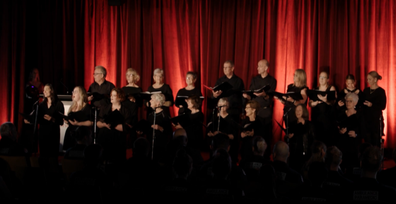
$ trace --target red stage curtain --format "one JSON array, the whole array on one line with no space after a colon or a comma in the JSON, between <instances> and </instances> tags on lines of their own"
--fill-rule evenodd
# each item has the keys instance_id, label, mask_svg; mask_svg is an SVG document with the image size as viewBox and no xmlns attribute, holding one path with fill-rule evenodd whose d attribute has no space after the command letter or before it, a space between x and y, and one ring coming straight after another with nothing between
<instances>
[{"instance_id":1,"label":"red stage curtain","mask_svg":"<svg viewBox=\"0 0 396 204\"><path fill-rule=\"evenodd\" d=\"M344 79L347 74L354 74L358 81L357 87L366 88L366 76L369 71L376 70L384 77L378 84L387 91L387 108L384 112L385 121L386 147L395 147L395 96L395 59L395 16L396 6L393 0L370 1L350 0L298 0L294 1L282 0L154 0L150 1L142 0L127 1L119 6L109 6L107 0L38 1L19 1L21 6L5 9L1 15L1 43L2 55L0 59L8 74L2 78L2 92L11 93L11 98L2 98L1 108L8 111L1 113L0 121L15 120L15 110L21 107L12 101L20 101L20 96L15 89L23 79L25 69L36 66L41 70L43 81L53 83L60 91L67 89L58 81L62 80L68 89L72 89L74 85L84 85L87 89L93 80L92 73L95 65L104 65L108 70L108 80L121 87L126 84L125 72L128 67L135 68L141 76L140 86L145 90L151 85L153 68L163 68L165 72L165 82L171 86L174 94L185 85L185 72L192 71L199 73L198 86L206 85L213 86L216 80L223 75L222 71L223 61L230 59L235 62L235 74L242 78L247 88L253 76L257 74L257 62L264 57L270 61L270 72L278 81L277 91L283 92L293 80L293 73L296 68L306 69L309 88L316 87L318 73L321 67L330 67L331 82L339 89L344 88ZM22 33L17 38L11 34L14 28L10 25L19 26L22 31L26 26L35 36L25 35L28 42L23 43L24 38ZM281 122L282 114L282 104L275 102L274 120ZM282 137L281 132L274 121L275 142ZM201 87L205 97L210 97L212 93ZM29 23L25 25L17 19L26 19ZM13 39L19 42L14 47L11 43ZM35 21L24 14L33 14ZM2 5L11 5L10 0ZM30 4L23 10L23 5ZM26 56L26 68L24 66ZM172 113L176 113L176 107Z\"/></svg>"}]
</instances>

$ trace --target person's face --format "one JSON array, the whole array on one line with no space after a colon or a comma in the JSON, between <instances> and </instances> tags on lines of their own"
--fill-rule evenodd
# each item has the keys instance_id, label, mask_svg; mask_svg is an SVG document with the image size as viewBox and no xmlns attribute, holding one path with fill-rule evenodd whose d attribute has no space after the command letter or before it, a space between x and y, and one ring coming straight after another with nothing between
<instances>
[{"instance_id":1,"label":"person's face","mask_svg":"<svg viewBox=\"0 0 396 204\"><path fill-rule=\"evenodd\" d=\"M294 78L293 79L295 83L299 82L299 77L296 71L294 74Z\"/></svg>"},{"instance_id":2,"label":"person's face","mask_svg":"<svg viewBox=\"0 0 396 204\"><path fill-rule=\"evenodd\" d=\"M104 76L103 72L99 69L95 69L94 72L93 77L94 75L94 80L97 82L101 81L104 77Z\"/></svg>"},{"instance_id":3,"label":"person's face","mask_svg":"<svg viewBox=\"0 0 396 204\"><path fill-rule=\"evenodd\" d=\"M295 110L295 114L298 119L302 118L303 114L303 108L301 106L297 106Z\"/></svg>"},{"instance_id":4,"label":"person's face","mask_svg":"<svg viewBox=\"0 0 396 204\"><path fill-rule=\"evenodd\" d=\"M322 85L326 85L328 82L328 77L326 73L322 72L321 74L320 72L319 79L319 84Z\"/></svg>"},{"instance_id":5,"label":"person's face","mask_svg":"<svg viewBox=\"0 0 396 204\"><path fill-rule=\"evenodd\" d=\"M346 82L346 88L350 90L353 90L355 87L355 82L353 80L349 79L347 79Z\"/></svg>"},{"instance_id":6,"label":"person's face","mask_svg":"<svg viewBox=\"0 0 396 204\"><path fill-rule=\"evenodd\" d=\"M81 94L80 90L76 87L76 89L75 87L72 93L72 100L76 102L80 100L81 98Z\"/></svg>"},{"instance_id":7,"label":"person's face","mask_svg":"<svg viewBox=\"0 0 396 204\"><path fill-rule=\"evenodd\" d=\"M245 108L246 116L250 116L254 113L255 109L251 108L250 104L247 104Z\"/></svg>"},{"instance_id":8,"label":"person's face","mask_svg":"<svg viewBox=\"0 0 396 204\"><path fill-rule=\"evenodd\" d=\"M39 71L36 69L34 69L33 72L33 78L34 80L38 80L39 76Z\"/></svg>"},{"instance_id":9,"label":"person's face","mask_svg":"<svg viewBox=\"0 0 396 204\"><path fill-rule=\"evenodd\" d=\"M45 86L43 92L44 97L48 98L49 97L51 96L51 90L49 86Z\"/></svg>"},{"instance_id":10,"label":"person's face","mask_svg":"<svg viewBox=\"0 0 396 204\"><path fill-rule=\"evenodd\" d=\"M189 73L186 77L186 84L189 85L194 85L195 81L196 83L196 79L194 79L194 77L190 74Z\"/></svg>"},{"instance_id":11,"label":"person's face","mask_svg":"<svg viewBox=\"0 0 396 204\"><path fill-rule=\"evenodd\" d=\"M227 105L226 107L227 103L226 101L219 101L217 105L219 106L217 107L221 107L220 111L227 111Z\"/></svg>"},{"instance_id":12,"label":"person's face","mask_svg":"<svg viewBox=\"0 0 396 204\"><path fill-rule=\"evenodd\" d=\"M231 76L233 74L234 68L235 67L232 67L230 63L224 63L223 68L224 74L227 76Z\"/></svg>"},{"instance_id":13,"label":"person's face","mask_svg":"<svg viewBox=\"0 0 396 204\"><path fill-rule=\"evenodd\" d=\"M155 108L159 105L157 105L158 103L158 101L153 98L155 97L151 96L150 105L150 107L154 109Z\"/></svg>"},{"instance_id":14,"label":"person's face","mask_svg":"<svg viewBox=\"0 0 396 204\"><path fill-rule=\"evenodd\" d=\"M349 97L345 99L345 104L347 109L354 109L357 103L356 101L355 103L351 97Z\"/></svg>"},{"instance_id":15,"label":"person's face","mask_svg":"<svg viewBox=\"0 0 396 204\"><path fill-rule=\"evenodd\" d=\"M258 69L258 74L262 74L266 72L268 67L267 66L264 62L260 61L258 64L257 71Z\"/></svg>"},{"instance_id":16,"label":"person's face","mask_svg":"<svg viewBox=\"0 0 396 204\"><path fill-rule=\"evenodd\" d=\"M126 75L126 79L128 83L134 83L135 81L135 75L131 72L127 72Z\"/></svg>"},{"instance_id":17,"label":"person's face","mask_svg":"<svg viewBox=\"0 0 396 204\"><path fill-rule=\"evenodd\" d=\"M120 102L119 98L117 96L117 92L116 91L112 91L110 96L110 100L112 104L117 103L115 102Z\"/></svg>"},{"instance_id":18,"label":"person's face","mask_svg":"<svg viewBox=\"0 0 396 204\"><path fill-rule=\"evenodd\" d=\"M189 109L193 109L193 104L191 100L192 99L187 99L186 101L188 108Z\"/></svg>"},{"instance_id":19,"label":"person's face","mask_svg":"<svg viewBox=\"0 0 396 204\"><path fill-rule=\"evenodd\" d=\"M368 75L367 78L367 83L368 83L370 87L374 85L374 83L375 85L377 81L378 80L370 75Z\"/></svg>"},{"instance_id":20,"label":"person's face","mask_svg":"<svg viewBox=\"0 0 396 204\"><path fill-rule=\"evenodd\" d=\"M163 80L163 75L160 73L156 73L153 77L153 78L156 83L162 84Z\"/></svg>"}]
</instances>

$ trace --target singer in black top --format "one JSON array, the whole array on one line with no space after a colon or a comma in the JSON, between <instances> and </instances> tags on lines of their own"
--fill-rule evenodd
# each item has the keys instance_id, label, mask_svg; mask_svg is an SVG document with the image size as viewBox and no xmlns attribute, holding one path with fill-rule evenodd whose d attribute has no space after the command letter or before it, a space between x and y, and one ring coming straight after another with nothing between
<instances>
[{"instance_id":1,"label":"singer in black top","mask_svg":"<svg viewBox=\"0 0 396 204\"><path fill-rule=\"evenodd\" d=\"M201 89L200 91L199 87L195 87L195 83L197 79L197 75L195 72L189 71L186 75L186 82L187 86L181 89L177 92L175 102L175 106L179 108L178 115L184 114L185 113L189 113L190 111L187 107L183 107L183 104L178 103L178 102L177 98L182 96L186 97L195 96L202 96ZM201 109L201 105L197 108Z\"/></svg>"},{"instance_id":2,"label":"singer in black top","mask_svg":"<svg viewBox=\"0 0 396 204\"><path fill-rule=\"evenodd\" d=\"M345 104L345 98L346 94L350 93L354 93L358 95L359 99L359 100L356 106L356 109L361 109L363 102L361 99L363 98L363 93L360 89L356 87L356 83L354 75L350 74L349 73L346 77L346 82L345 80L346 87L340 91L337 95L338 95L337 99L338 107L337 107L338 109L343 108L345 109L345 107L343 107Z\"/></svg>"},{"instance_id":3,"label":"singer in black top","mask_svg":"<svg viewBox=\"0 0 396 204\"><path fill-rule=\"evenodd\" d=\"M126 98L123 102L126 107L130 110L131 119L132 119L131 123L132 127L130 132L129 134L131 138L131 144L137 139L136 131L135 127L139 120L138 113L140 107L141 109L143 101L141 97L140 96L140 92L141 94L142 90L136 83L139 81L140 77L136 71L137 70L131 69L133 68L128 68L126 73L127 85L123 87L122 88L125 94ZM132 146L133 145L128 144L128 146Z\"/></svg>"},{"instance_id":4,"label":"singer in black top","mask_svg":"<svg viewBox=\"0 0 396 204\"><path fill-rule=\"evenodd\" d=\"M148 91L151 92L155 92L160 91L165 97L165 101L162 106L163 111L169 116L170 116L170 112L169 108L174 104L173 95L172 89L171 89L169 85L164 83L163 81L164 77L164 72L162 69L158 68L157 67L154 71L153 78L155 83L148 88ZM148 108L147 112L148 116L153 110L154 109Z\"/></svg>"},{"instance_id":5,"label":"singer in black top","mask_svg":"<svg viewBox=\"0 0 396 204\"><path fill-rule=\"evenodd\" d=\"M90 86L88 90L89 94L88 98L88 102L89 100L93 106L99 109L110 104L110 100L109 99L111 90L116 87L113 83L106 80L107 71L106 70L103 66L96 66L94 70L94 81Z\"/></svg>"},{"instance_id":6,"label":"singer in black top","mask_svg":"<svg viewBox=\"0 0 396 204\"><path fill-rule=\"evenodd\" d=\"M98 133L97 143L102 145L104 158L114 164L118 165L123 163L126 159L126 135L131 127L131 118L130 111L122 102L125 98L125 94L121 88L114 88L111 92L110 99L111 103L100 110L97 123Z\"/></svg>"},{"instance_id":7,"label":"singer in black top","mask_svg":"<svg viewBox=\"0 0 396 204\"><path fill-rule=\"evenodd\" d=\"M294 74L294 76L293 80L294 80L293 84L289 84L287 88L287 92L301 93L302 99L298 100L294 99L291 97L285 97L279 98L275 96L276 99L280 100L284 105L284 121L286 121L286 117L288 119L287 123L293 122L297 119L295 115L295 108L298 104L302 104L307 105L307 92L308 88L306 85L306 72L302 69L297 69Z\"/></svg>"},{"instance_id":8,"label":"singer in black top","mask_svg":"<svg viewBox=\"0 0 396 204\"><path fill-rule=\"evenodd\" d=\"M342 159L343 161L341 165L343 172L348 172L349 175L353 169L353 167L359 167L359 150L358 148L362 141L362 137L365 131L364 122L364 116L355 109L356 104L357 104L359 99L357 94L353 93L348 93L345 97L345 110L341 110L337 116L337 120L339 132L339 136L337 145L343 154Z\"/></svg>"},{"instance_id":9,"label":"singer in black top","mask_svg":"<svg viewBox=\"0 0 396 204\"><path fill-rule=\"evenodd\" d=\"M241 159L252 155L252 136L260 136L264 138L265 141L270 140L269 135L271 135L269 132L268 122L265 121L265 119L257 115L257 113L260 107L257 101L251 100L246 103L245 110L246 117L241 122L242 126L240 129L242 141L241 142L241 151L240 149ZM270 151L268 148L268 153L264 155L269 158Z\"/></svg>"},{"instance_id":10,"label":"singer in black top","mask_svg":"<svg viewBox=\"0 0 396 204\"><path fill-rule=\"evenodd\" d=\"M81 131L85 133L83 140L86 146L87 146L93 143L92 132L92 128L93 122L91 112L91 106L89 106L87 98L87 92L82 86L78 86L73 89L72 95L72 104L69 109L67 116L69 117L64 121L69 125L66 130L63 145L63 150L67 150L73 147L77 144L76 137L75 137L78 131Z\"/></svg>"},{"instance_id":11,"label":"singer in black top","mask_svg":"<svg viewBox=\"0 0 396 204\"><path fill-rule=\"evenodd\" d=\"M39 71L36 67L30 73L28 81L25 86L24 107L24 114L28 115L35 116L36 105L38 105L40 101L39 93L43 93L44 85L40 80ZM38 149L37 130L35 133L34 130L35 130L33 124L23 123L21 131L21 136L19 139L20 143L27 149L29 153L36 153Z\"/></svg>"},{"instance_id":12,"label":"singer in black top","mask_svg":"<svg viewBox=\"0 0 396 204\"><path fill-rule=\"evenodd\" d=\"M375 146L380 147L382 140L382 136L384 135L383 130L384 125L382 112L386 107L386 94L384 89L378 86L378 80L381 80L383 78L375 71L371 71L367 76L367 81L370 87L365 88L363 92L364 101L362 109L365 120L365 126L367 130L365 137L365 140Z\"/></svg>"},{"instance_id":13,"label":"singer in black top","mask_svg":"<svg viewBox=\"0 0 396 204\"><path fill-rule=\"evenodd\" d=\"M235 121L239 122L240 120L240 116L242 112L242 90L244 90L244 84L243 80L234 74L234 63L229 60L224 62L223 70L225 75L217 80L216 84L214 85L216 86L226 81L230 84L232 85L232 89L230 89L224 93L220 90L215 92L216 91L212 91L213 96L215 100L211 103L216 105L219 98L227 97L229 102L228 113L233 117Z\"/></svg>"},{"instance_id":14,"label":"singer in black top","mask_svg":"<svg viewBox=\"0 0 396 204\"><path fill-rule=\"evenodd\" d=\"M166 147L172 136L172 127L169 115L164 111L163 106L166 101L164 94L153 94L151 97L150 104L152 109L155 110L148 115L147 120L150 125L150 129L146 131L146 137L152 146L154 140L154 147L153 151L152 158L157 161L161 161L163 156L165 155Z\"/></svg>"},{"instance_id":15,"label":"singer in black top","mask_svg":"<svg viewBox=\"0 0 396 204\"><path fill-rule=\"evenodd\" d=\"M320 94L317 94L317 98L309 99L309 105L311 108L311 120L315 127L315 131L316 139L322 141L328 146L335 145L336 140L335 139L335 135L337 135L337 126L335 122L336 112L335 104L337 96L337 94L335 99L331 99L327 97L327 93L324 97ZM327 92L332 91L336 91L335 87L329 84L329 75L327 71L322 71L319 75L319 86L314 90Z\"/></svg>"},{"instance_id":16,"label":"singer in black top","mask_svg":"<svg viewBox=\"0 0 396 204\"><path fill-rule=\"evenodd\" d=\"M289 130L288 134L285 137L285 141L289 144L290 152L289 162L289 166L295 170L300 172L301 169L306 161L310 158L311 152L310 148L313 143L315 139L315 133L314 126L310 120L309 122L309 114L307 109L305 105L299 103L295 109L296 120L290 123Z\"/></svg>"},{"instance_id":17,"label":"singer in black top","mask_svg":"<svg viewBox=\"0 0 396 204\"><path fill-rule=\"evenodd\" d=\"M44 87L44 100L40 103L38 112L39 136L39 145L40 157L46 158L53 157L57 157L59 154L60 132L60 125L63 125L63 120L60 113L64 114L64 106L62 102L58 98L51 84L46 84Z\"/></svg>"},{"instance_id":18,"label":"singer in black top","mask_svg":"<svg viewBox=\"0 0 396 204\"><path fill-rule=\"evenodd\" d=\"M231 115L227 111L229 104L227 98L219 98L217 105L217 112L213 116L210 121L207 125L206 132L206 142L208 149L213 141L214 136L220 133L227 135L230 140L230 150L229 152L233 161L237 163L239 150L238 128L238 124Z\"/></svg>"},{"instance_id":19,"label":"singer in black top","mask_svg":"<svg viewBox=\"0 0 396 204\"><path fill-rule=\"evenodd\" d=\"M185 125L184 126L179 124L182 128L184 128L187 134L188 141L187 145L195 149L200 150L203 146L203 126L204 116L202 112L199 108L201 107L201 100L199 96L193 95L195 96L191 96L186 100L189 111L188 113L184 113L188 116L188 121L185 121ZM176 123L176 127L176 128L180 128L177 125Z\"/></svg>"}]
</instances>

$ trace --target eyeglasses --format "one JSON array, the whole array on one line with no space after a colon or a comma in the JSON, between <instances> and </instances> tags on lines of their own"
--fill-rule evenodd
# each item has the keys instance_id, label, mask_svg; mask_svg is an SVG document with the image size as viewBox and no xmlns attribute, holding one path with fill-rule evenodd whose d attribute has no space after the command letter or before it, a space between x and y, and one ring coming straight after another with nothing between
<instances>
[{"instance_id":1,"label":"eyeglasses","mask_svg":"<svg viewBox=\"0 0 396 204\"><path fill-rule=\"evenodd\" d=\"M99 75L100 74L104 74L102 73L93 73L93 76Z\"/></svg>"}]
</instances>

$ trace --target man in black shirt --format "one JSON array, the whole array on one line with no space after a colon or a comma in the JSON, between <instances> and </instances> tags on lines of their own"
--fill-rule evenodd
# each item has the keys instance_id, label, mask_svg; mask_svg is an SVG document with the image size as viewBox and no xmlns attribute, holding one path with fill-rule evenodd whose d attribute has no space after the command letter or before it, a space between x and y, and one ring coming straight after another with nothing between
<instances>
[{"instance_id":1,"label":"man in black shirt","mask_svg":"<svg viewBox=\"0 0 396 204\"><path fill-rule=\"evenodd\" d=\"M234 121L239 121L239 117L242 112L242 95L241 93L243 89L244 91L244 84L243 80L234 74L234 64L232 61L228 60L224 62L223 69L225 75L217 80L216 85L216 86L226 81L232 86L232 88L224 92L220 91L222 90L217 91L213 91L212 90L214 99L213 104L217 104L218 99L222 98L223 97L227 97L229 102L228 113L236 120Z\"/></svg>"},{"instance_id":2,"label":"man in black shirt","mask_svg":"<svg viewBox=\"0 0 396 204\"><path fill-rule=\"evenodd\" d=\"M261 92L251 94L243 93L243 97L248 100L254 100L258 102L260 106L260 108L257 115L266 120L265 129L266 133L265 138L267 144L271 145L272 141L272 123L273 101L273 97L267 94L267 93L275 91L277 83L277 80L268 73L269 63L266 59L263 59L258 62L258 65L257 69L259 74L253 77L250 85L249 90L255 90L260 89L265 86L267 86L270 88L267 88ZM270 151L266 151L266 156L268 156L272 153Z\"/></svg>"},{"instance_id":3,"label":"man in black shirt","mask_svg":"<svg viewBox=\"0 0 396 204\"><path fill-rule=\"evenodd\" d=\"M99 109L109 104L110 104L110 99L109 101L111 90L116 86L111 82L105 80L107 73L106 69L102 66L96 66L94 70L94 81L90 86L88 92L89 92L88 101L90 101L92 105Z\"/></svg>"}]
</instances>

